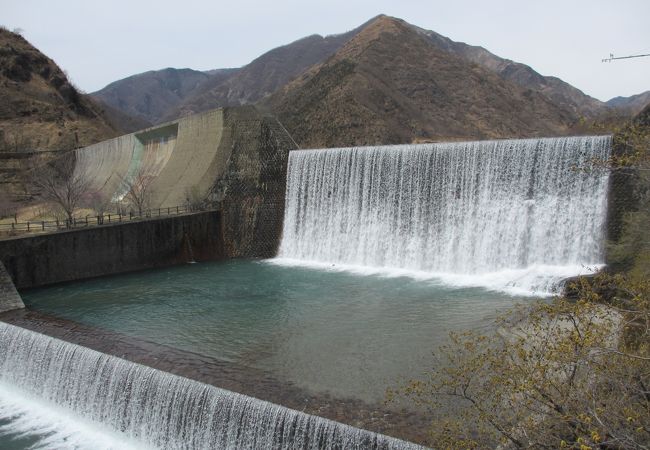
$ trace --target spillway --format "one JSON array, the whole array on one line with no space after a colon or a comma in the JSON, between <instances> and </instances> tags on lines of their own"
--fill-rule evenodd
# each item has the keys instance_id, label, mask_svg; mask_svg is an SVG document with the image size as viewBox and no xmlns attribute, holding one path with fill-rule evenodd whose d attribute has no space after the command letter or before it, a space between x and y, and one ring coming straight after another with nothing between
<instances>
[{"instance_id":1,"label":"spillway","mask_svg":"<svg viewBox=\"0 0 650 450\"><path fill-rule=\"evenodd\" d=\"M277 263L320 265L419 276L436 276L451 283L485 286L494 289L537 295L550 293L559 280L602 265L608 174L598 163L608 159L611 144L608 136L509 140L291 151L289 161L283 234Z\"/></svg>"},{"instance_id":2,"label":"spillway","mask_svg":"<svg viewBox=\"0 0 650 450\"><path fill-rule=\"evenodd\" d=\"M26 434L40 432L46 437L38 445L45 448L148 448L193 449L197 448L252 449L277 448L316 449L414 449L419 447L409 443L345 425L160 371L11 325L0 322L0 414L11 417L8 424L0 427L0 433Z\"/></svg>"}]
</instances>

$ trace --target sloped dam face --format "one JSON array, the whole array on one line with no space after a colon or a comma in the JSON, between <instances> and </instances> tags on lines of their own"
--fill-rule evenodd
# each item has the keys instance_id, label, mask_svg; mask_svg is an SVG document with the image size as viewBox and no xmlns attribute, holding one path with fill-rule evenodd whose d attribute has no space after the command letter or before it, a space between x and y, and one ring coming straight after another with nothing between
<instances>
[{"instance_id":1,"label":"sloped dam face","mask_svg":"<svg viewBox=\"0 0 650 450\"><path fill-rule=\"evenodd\" d=\"M10 448L413 448L412 444L385 435L423 442L428 417L417 410L402 414L382 406L384 391L432 367L431 354L451 330L490 329L491 318L515 304L554 293L562 279L602 267L608 174L599 163L609 158L609 137L580 137L298 151L290 153L283 237L277 259L241 260L200 264L83 281L25 292L23 298L31 312L2 319L83 343L84 347L6 323L0 323L0 444Z\"/></svg>"}]
</instances>

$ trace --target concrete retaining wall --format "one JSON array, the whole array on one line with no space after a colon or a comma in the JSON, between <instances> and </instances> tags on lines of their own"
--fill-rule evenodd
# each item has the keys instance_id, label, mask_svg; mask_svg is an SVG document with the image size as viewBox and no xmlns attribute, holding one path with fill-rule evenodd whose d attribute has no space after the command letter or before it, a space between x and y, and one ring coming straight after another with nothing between
<instances>
[{"instance_id":1,"label":"concrete retaining wall","mask_svg":"<svg viewBox=\"0 0 650 450\"><path fill-rule=\"evenodd\" d=\"M10 277L1 261L0 262L0 313L7 311L25 308L21 298L16 289Z\"/></svg>"},{"instance_id":2,"label":"concrete retaining wall","mask_svg":"<svg viewBox=\"0 0 650 450\"><path fill-rule=\"evenodd\" d=\"M224 257L220 212L212 211L143 221L93 227L50 234L0 240L0 258L18 290L61 282L184 263L193 258L198 261L213 260Z\"/></svg>"},{"instance_id":3,"label":"concrete retaining wall","mask_svg":"<svg viewBox=\"0 0 650 450\"><path fill-rule=\"evenodd\" d=\"M231 149L225 170L212 188L222 200L224 243L226 252L229 257L271 257L276 255L281 237L283 220L286 185L286 176L289 151L296 148L295 143L276 119L263 117L252 107L227 108L224 113L224 128L229 132L223 134L222 147Z\"/></svg>"}]
</instances>

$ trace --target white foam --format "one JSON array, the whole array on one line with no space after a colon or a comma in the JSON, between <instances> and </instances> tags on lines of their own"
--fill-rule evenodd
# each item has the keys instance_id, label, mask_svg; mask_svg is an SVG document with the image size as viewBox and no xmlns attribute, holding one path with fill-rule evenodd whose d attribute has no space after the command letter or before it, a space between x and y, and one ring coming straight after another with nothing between
<instances>
[{"instance_id":1,"label":"white foam","mask_svg":"<svg viewBox=\"0 0 650 450\"><path fill-rule=\"evenodd\" d=\"M595 264L587 266L564 266L536 265L519 269L512 269L476 274L460 274L440 272L433 272L387 267L377 267L345 264L288 258L275 258L262 261L268 264L289 267L298 267L335 272L344 272L364 276L377 276L385 278L394 278L405 277L420 281L430 282L444 286L462 288L475 287L516 296L545 297L559 294L563 280L576 276L593 274L602 268L603 264Z\"/></svg>"},{"instance_id":2,"label":"white foam","mask_svg":"<svg viewBox=\"0 0 650 450\"><path fill-rule=\"evenodd\" d=\"M11 433L29 437L43 435L38 448L145 448L145 444L157 448L217 448L221 449L260 448L299 448L310 449L331 448L416 450L417 445L311 415L144 366L11 325L0 321L0 417L11 419L3 432L5 436ZM139 441L134 446L130 439Z\"/></svg>"},{"instance_id":3,"label":"white foam","mask_svg":"<svg viewBox=\"0 0 650 450\"><path fill-rule=\"evenodd\" d=\"M142 443L133 441L113 430L107 427L74 415L67 409L48 403L29 394L16 387L0 382L0 418L9 419L8 423L0 427L0 439L8 439L7 436L22 437L38 437L37 442L31 447L38 449L87 449L91 450L126 449L144 449L149 448Z\"/></svg>"}]
</instances>

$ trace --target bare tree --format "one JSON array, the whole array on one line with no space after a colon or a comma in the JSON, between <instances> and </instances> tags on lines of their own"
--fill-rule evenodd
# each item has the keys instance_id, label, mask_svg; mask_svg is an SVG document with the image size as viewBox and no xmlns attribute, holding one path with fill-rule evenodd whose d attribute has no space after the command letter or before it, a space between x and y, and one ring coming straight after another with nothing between
<instances>
[{"instance_id":1,"label":"bare tree","mask_svg":"<svg viewBox=\"0 0 650 450\"><path fill-rule=\"evenodd\" d=\"M90 180L83 174L75 172L75 157L73 152L71 152L47 164L35 168L30 171L30 181L37 188L39 197L45 201L52 204L62 210L65 214L68 224L73 222L75 209L80 205L90 186Z\"/></svg>"},{"instance_id":2,"label":"bare tree","mask_svg":"<svg viewBox=\"0 0 650 450\"><path fill-rule=\"evenodd\" d=\"M143 166L132 177L122 178L122 186L124 193L124 199L129 203L131 207L137 210L138 215L142 215L144 210L146 210L150 205L152 194L151 186L155 177L148 172Z\"/></svg>"}]
</instances>

